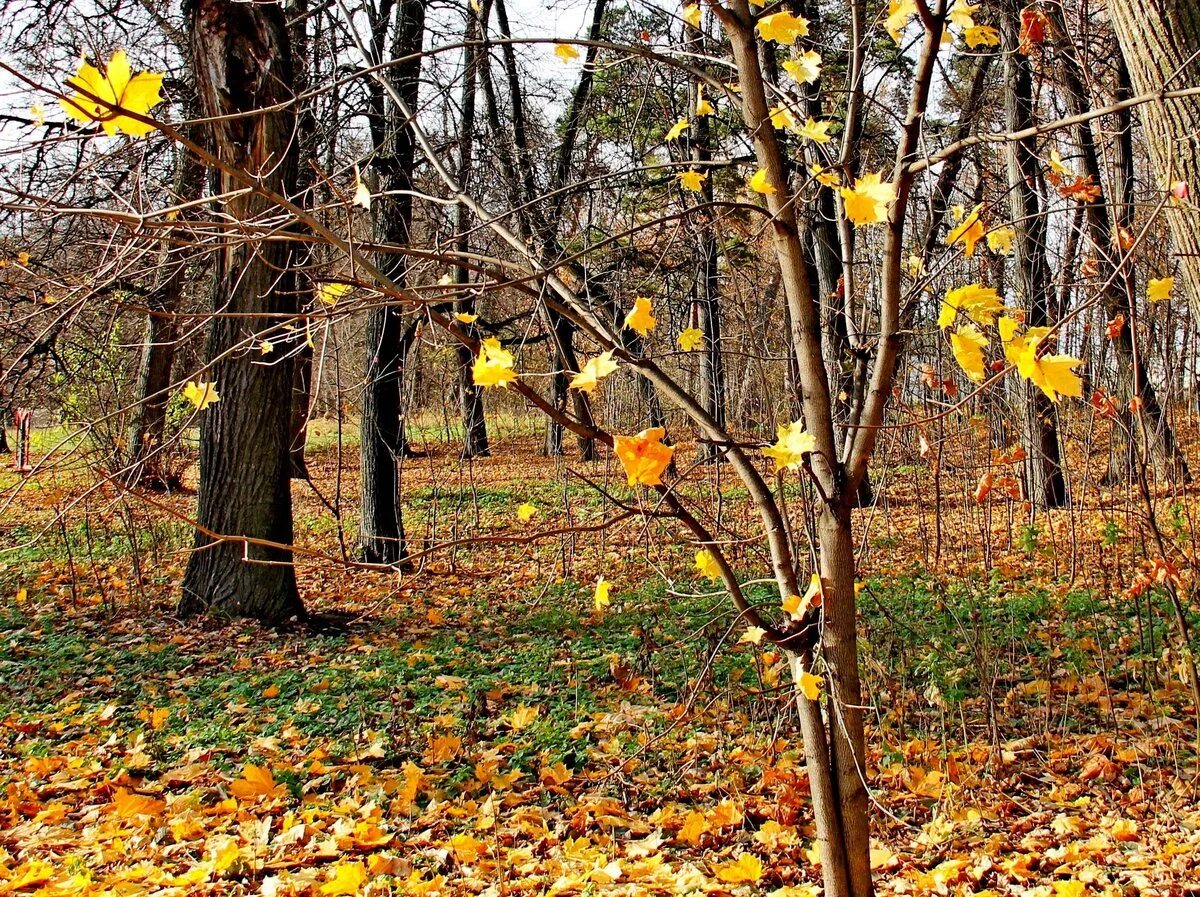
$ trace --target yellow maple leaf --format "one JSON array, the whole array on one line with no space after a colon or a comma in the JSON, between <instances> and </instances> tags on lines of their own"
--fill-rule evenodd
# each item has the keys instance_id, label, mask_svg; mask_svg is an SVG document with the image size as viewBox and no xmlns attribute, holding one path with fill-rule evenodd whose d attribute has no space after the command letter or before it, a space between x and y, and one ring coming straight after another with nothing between
<instances>
[{"instance_id":1,"label":"yellow maple leaf","mask_svg":"<svg viewBox=\"0 0 1200 897\"><path fill-rule=\"evenodd\" d=\"M888 13L884 23L885 28L894 41L899 42L909 21L917 15L917 10L915 0L889 0Z\"/></svg>"},{"instance_id":2,"label":"yellow maple leaf","mask_svg":"<svg viewBox=\"0 0 1200 897\"><path fill-rule=\"evenodd\" d=\"M592 393L602 380L617 370L618 364L613 358L613 351L609 350L587 361L580 372L570 381L569 388Z\"/></svg>"},{"instance_id":3,"label":"yellow maple leaf","mask_svg":"<svg viewBox=\"0 0 1200 897\"><path fill-rule=\"evenodd\" d=\"M703 346L703 333L697 328L687 328L680 333L677 339L679 347L684 351L692 351Z\"/></svg>"},{"instance_id":4,"label":"yellow maple leaf","mask_svg":"<svg viewBox=\"0 0 1200 897\"><path fill-rule=\"evenodd\" d=\"M1075 368L1082 364L1082 360L1070 356L1058 354L1052 355L1048 354L1039 356L1038 349L1042 339L1027 339L1017 359L1018 373L1039 387L1051 401L1058 402L1060 395L1075 397L1082 397L1082 379L1074 372Z\"/></svg>"},{"instance_id":5,"label":"yellow maple leaf","mask_svg":"<svg viewBox=\"0 0 1200 897\"><path fill-rule=\"evenodd\" d=\"M824 678L806 671L802 672L797 685L800 690L808 700L815 701L819 699L822 686L824 682Z\"/></svg>"},{"instance_id":6,"label":"yellow maple leaf","mask_svg":"<svg viewBox=\"0 0 1200 897\"><path fill-rule=\"evenodd\" d=\"M38 127L44 127L45 123L45 112L42 106L35 104L30 107L29 113Z\"/></svg>"},{"instance_id":7,"label":"yellow maple leaf","mask_svg":"<svg viewBox=\"0 0 1200 897\"><path fill-rule=\"evenodd\" d=\"M964 39L970 49L975 49L981 46L997 46L1001 43L1000 34L994 27L983 25L974 25L964 30Z\"/></svg>"},{"instance_id":8,"label":"yellow maple leaf","mask_svg":"<svg viewBox=\"0 0 1200 897\"><path fill-rule=\"evenodd\" d=\"M963 324L958 327L955 333L951 334L951 342L953 354L957 362L970 379L976 382L981 382L985 379L983 350L987 345L987 340L979 330L970 324Z\"/></svg>"},{"instance_id":9,"label":"yellow maple leaf","mask_svg":"<svg viewBox=\"0 0 1200 897\"><path fill-rule=\"evenodd\" d=\"M606 608L611 604L610 594L611 584L601 575L597 581L594 592L593 599L593 607L596 612L600 612Z\"/></svg>"},{"instance_id":10,"label":"yellow maple leaf","mask_svg":"<svg viewBox=\"0 0 1200 897\"><path fill-rule=\"evenodd\" d=\"M812 84L820 77L822 62L821 54L812 50L801 53L799 57L785 61L782 65L783 69L797 81L803 84Z\"/></svg>"},{"instance_id":11,"label":"yellow maple leaf","mask_svg":"<svg viewBox=\"0 0 1200 897\"><path fill-rule=\"evenodd\" d=\"M194 405L201 412L211 405L216 403L220 400L214 383L201 380L199 381L189 381L182 390L183 397Z\"/></svg>"},{"instance_id":12,"label":"yellow maple leaf","mask_svg":"<svg viewBox=\"0 0 1200 897\"><path fill-rule=\"evenodd\" d=\"M819 144L829 143L832 138L828 133L831 123L823 121L818 122L811 117L808 117L804 125L796 129L796 133L801 137L812 141Z\"/></svg>"},{"instance_id":13,"label":"yellow maple leaf","mask_svg":"<svg viewBox=\"0 0 1200 897\"><path fill-rule=\"evenodd\" d=\"M625 317L624 326L635 331L644 337L657 326L657 322L652 313L652 299L645 297L635 297L634 306Z\"/></svg>"},{"instance_id":14,"label":"yellow maple leaf","mask_svg":"<svg viewBox=\"0 0 1200 897\"><path fill-rule=\"evenodd\" d=\"M978 324L991 324L1003 309L1003 304L995 289L975 283L946 291L936 324L943 329L953 324L959 312L966 314Z\"/></svg>"},{"instance_id":15,"label":"yellow maple leaf","mask_svg":"<svg viewBox=\"0 0 1200 897\"><path fill-rule=\"evenodd\" d=\"M988 248L992 251L1002 255L1010 255L1012 250L1012 244L1015 237L1015 230L1010 227L1002 227L993 230L987 233L986 237Z\"/></svg>"},{"instance_id":16,"label":"yellow maple leaf","mask_svg":"<svg viewBox=\"0 0 1200 897\"><path fill-rule=\"evenodd\" d=\"M883 182L881 173L872 173L856 179L853 187L841 187L840 191L845 207L847 217L856 226L886 222L891 203L897 198L894 185L889 182Z\"/></svg>"},{"instance_id":17,"label":"yellow maple leaf","mask_svg":"<svg viewBox=\"0 0 1200 897\"><path fill-rule=\"evenodd\" d=\"M579 51L571 44L558 43L555 47L554 53L564 63L572 61L580 57Z\"/></svg>"},{"instance_id":18,"label":"yellow maple leaf","mask_svg":"<svg viewBox=\"0 0 1200 897\"><path fill-rule=\"evenodd\" d=\"M694 846L698 844L702 836L711 830L711 826L706 815L698 811L693 810L686 816L683 824L678 833L678 837L683 843Z\"/></svg>"},{"instance_id":19,"label":"yellow maple leaf","mask_svg":"<svg viewBox=\"0 0 1200 897\"><path fill-rule=\"evenodd\" d=\"M117 109L144 116L163 100L159 94L164 74L145 71L133 74L125 51L117 51L112 55L103 74L83 58L75 75L65 83L76 91L70 96L60 100L60 105L69 117L84 124L98 122L110 137L121 131L133 137L143 136L153 130L154 126L122 114Z\"/></svg>"},{"instance_id":20,"label":"yellow maple leaf","mask_svg":"<svg viewBox=\"0 0 1200 897\"><path fill-rule=\"evenodd\" d=\"M961 241L964 245L964 253L966 257L971 257L974 253L977 242L984 237L985 229L980 217L984 205L980 203L974 207L962 222L949 232L946 238L946 245L952 246Z\"/></svg>"},{"instance_id":21,"label":"yellow maple leaf","mask_svg":"<svg viewBox=\"0 0 1200 897\"><path fill-rule=\"evenodd\" d=\"M1175 282L1174 276L1161 278L1153 278L1148 281L1147 286L1147 299L1151 302L1170 300Z\"/></svg>"},{"instance_id":22,"label":"yellow maple leaf","mask_svg":"<svg viewBox=\"0 0 1200 897\"><path fill-rule=\"evenodd\" d=\"M712 104L705 96L702 89L698 90L697 101L694 113L698 116L704 116L713 114L715 110Z\"/></svg>"},{"instance_id":23,"label":"yellow maple leaf","mask_svg":"<svg viewBox=\"0 0 1200 897\"><path fill-rule=\"evenodd\" d=\"M687 130L690 125L690 121L685 118L679 120L666 132L665 141L670 142L678 138Z\"/></svg>"},{"instance_id":24,"label":"yellow maple leaf","mask_svg":"<svg viewBox=\"0 0 1200 897\"><path fill-rule=\"evenodd\" d=\"M261 340L259 347L260 353L263 355L267 355L274 351L274 344L269 340Z\"/></svg>"},{"instance_id":25,"label":"yellow maple leaf","mask_svg":"<svg viewBox=\"0 0 1200 897\"><path fill-rule=\"evenodd\" d=\"M140 816L157 817L165 811L166 801L135 793L119 787L113 798L113 807L120 818L125 819L133 819Z\"/></svg>"},{"instance_id":26,"label":"yellow maple leaf","mask_svg":"<svg viewBox=\"0 0 1200 897\"><path fill-rule=\"evenodd\" d=\"M714 872L717 878L725 882L733 884L740 883L756 883L762 878L764 867L762 861L756 856L750 853L743 853L738 860L714 866Z\"/></svg>"},{"instance_id":27,"label":"yellow maple leaf","mask_svg":"<svg viewBox=\"0 0 1200 897\"><path fill-rule=\"evenodd\" d=\"M777 192L775 186L770 182L767 170L764 168L758 168L748 181L748 187L753 191L765 195L771 195Z\"/></svg>"},{"instance_id":28,"label":"yellow maple leaf","mask_svg":"<svg viewBox=\"0 0 1200 897\"><path fill-rule=\"evenodd\" d=\"M454 318L459 322L465 324L471 324L478 320L479 316L476 314L462 312L454 313Z\"/></svg>"},{"instance_id":29,"label":"yellow maple leaf","mask_svg":"<svg viewBox=\"0 0 1200 897\"><path fill-rule=\"evenodd\" d=\"M695 3L691 3L683 7L681 14L682 19L693 28L699 28L701 24L701 10L699 4Z\"/></svg>"},{"instance_id":30,"label":"yellow maple leaf","mask_svg":"<svg viewBox=\"0 0 1200 897\"><path fill-rule=\"evenodd\" d=\"M953 5L948 15L948 20L951 25L960 28L966 28L974 26L973 14L979 7L963 0L958 0Z\"/></svg>"},{"instance_id":31,"label":"yellow maple leaf","mask_svg":"<svg viewBox=\"0 0 1200 897\"><path fill-rule=\"evenodd\" d=\"M328 897L335 895L343 895L343 897L355 897L360 891L368 876L365 865L360 862L340 862L332 868L333 873L327 881L320 886L319 893Z\"/></svg>"},{"instance_id":32,"label":"yellow maple leaf","mask_svg":"<svg viewBox=\"0 0 1200 897\"><path fill-rule=\"evenodd\" d=\"M820 184L830 187L838 187L841 182L838 173L834 170L825 168L818 164L814 163L809 166L809 172Z\"/></svg>"},{"instance_id":33,"label":"yellow maple leaf","mask_svg":"<svg viewBox=\"0 0 1200 897\"><path fill-rule=\"evenodd\" d=\"M504 349L497 338L492 337L483 341L480 350L472 369L473 382L478 386L487 387L497 386L504 388L519 378L514 369L514 358L512 353Z\"/></svg>"},{"instance_id":34,"label":"yellow maple leaf","mask_svg":"<svg viewBox=\"0 0 1200 897\"><path fill-rule=\"evenodd\" d=\"M1071 881L1057 881L1053 883L1054 891L1054 897L1082 897L1086 892L1086 885L1081 881L1076 879Z\"/></svg>"},{"instance_id":35,"label":"yellow maple leaf","mask_svg":"<svg viewBox=\"0 0 1200 897\"><path fill-rule=\"evenodd\" d=\"M687 190L693 192L700 192L708 176L707 172L702 172L695 169L691 169L677 173L677 177L682 187Z\"/></svg>"},{"instance_id":36,"label":"yellow maple leaf","mask_svg":"<svg viewBox=\"0 0 1200 897\"><path fill-rule=\"evenodd\" d=\"M665 434L664 428L649 428L633 436L614 436L614 450L624 469L630 486L640 484L650 486L660 485L663 474L671 462L674 448L661 442Z\"/></svg>"},{"instance_id":37,"label":"yellow maple leaf","mask_svg":"<svg viewBox=\"0 0 1200 897\"><path fill-rule=\"evenodd\" d=\"M463 864L473 864L486 849L486 844L467 833L459 833L448 840L449 847L456 861Z\"/></svg>"},{"instance_id":38,"label":"yellow maple leaf","mask_svg":"<svg viewBox=\"0 0 1200 897\"><path fill-rule=\"evenodd\" d=\"M270 770L248 762L244 768L242 777L230 784L229 789L237 798L244 800L249 800L264 796L269 797L277 796L284 791L284 786L277 785Z\"/></svg>"},{"instance_id":39,"label":"yellow maple leaf","mask_svg":"<svg viewBox=\"0 0 1200 897\"><path fill-rule=\"evenodd\" d=\"M520 731L526 728L534 722L538 717L540 712L538 706L520 706L512 712L508 719L509 725L514 732Z\"/></svg>"},{"instance_id":40,"label":"yellow maple leaf","mask_svg":"<svg viewBox=\"0 0 1200 897\"><path fill-rule=\"evenodd\" d=\"M804 430L803 422L795 421L788 424L777 426L777 443L762 449L763 454L775 460L775 470L788 469L797 470L803 463L803 457L816 449L815 438Z\"/></svg>"},{"instance_id":41,"label":"yellow maple leaf","mask_svg":"<svg viewBox=\"0 0 1200 897\"><path fill-rule=\"evenodd\" d=\"M350 284L337 282L323 282L318 286L317 297L320 302L328 306L332 307L347 293L353 288Z\"/></svg>"},{"instance_id":42,"label":"yellow maple leaf","mask_svg":"<svg viewBox=\"0 0 1200 897\"><path fill-rule=\"evenodd\" d=\"M757 29L763 40L787 44L793 43L797 38L807 36L809 28L809 22L802 17L795 16L788 12L783 11L762 17L757 24Z\"/></svg>"},{"instance_id":43,"label":"yellow maple leaf","mask_svg":"<svg viewBox=\"0 0 1200 897\"><path fill-rule=\"evenodd\" d=\"M702 549L695 553L695 566L699 573L706 578L716 580L722 579L722 572L715 556L711 550L707 549Z\"/></svg>"},{"instance_id":44,"label":"yellow maple leaf","mask_svg":"<svg viewBox=\"0 0 1200 897\"><path fill-rule=\"evenodd\" d=\"M769 116L773 127L777 129L795 129L798 125L795 117L790 108L784 106L776 106L769 109Z\"/></svg>"},{"instance_id":45,"label":"yellow maple leaf","mask_svg":"<svg viewBox=\"0 0 1200 897\"><path fill-rule=\"evenodd\" d=\"M522 522L527 522L537 513L538 509L531 503L526 502L519 505L516 512L518 519Z\"/></svg>"},{"instance_id":46,"label":"yellow maple leaf","mask_svg":"<svg viewBox=\"0 0 1200 897\"><path fill-rule=\"evenodd\" d=\"M810 580L810 585L803 596L791 595L782 602L782 609L787 612L793 621L801 621L806 615L810 609L820 607L823 602L823 588L819 573L813 573Z\"/></svg>"},{"instance_id":47,"label":"yellow maple leaf","mask_svg":"<svg viewBox=\"0 0 1200 897\"><path fill-rule=\"evenodd\" d=\"M757 645L761 642L767 631L757 626L749 626L745 632L739 638L739 643L745 643Z\"/></svg>"}]
</instances>

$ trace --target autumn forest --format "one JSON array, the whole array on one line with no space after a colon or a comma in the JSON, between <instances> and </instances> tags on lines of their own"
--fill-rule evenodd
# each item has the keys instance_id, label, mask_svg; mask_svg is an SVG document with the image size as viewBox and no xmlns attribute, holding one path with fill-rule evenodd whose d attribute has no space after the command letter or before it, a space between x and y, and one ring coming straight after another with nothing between
<instances>
[{"instance_id":1,"label":"autumn forest","mask_svg":"<svg viewBox=\"0 0 1200 897\"><path fill-rule=\"evenodd\" d=\"M0 0L0 893L46 897L121 895L711 895L791 897L1187 897L1200 891L1200 7L1189 0L325 0Z\"/></svg>"}]
</instances>

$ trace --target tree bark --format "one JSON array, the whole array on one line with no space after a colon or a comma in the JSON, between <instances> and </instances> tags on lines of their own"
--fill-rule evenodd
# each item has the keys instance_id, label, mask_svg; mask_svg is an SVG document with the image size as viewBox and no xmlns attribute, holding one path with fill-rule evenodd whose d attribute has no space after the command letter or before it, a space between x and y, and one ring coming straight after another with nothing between
<instances>
[{"instance_id":1,"label":"tree bark","mask_svg":"<svg viewBox=\"0 0 1200 897\"><path fill-rule=\"evenodd\" d=\"M1040 171L1035 137L1007 143L1007 164L1011 225L1015 231L1014 254L1016 282L1028 305L1027 325L1032 328L1051 324L1051 278L1046 253L1046 221L1036 187ZM1067 503L1066 483L1062 468L1055 405L1041 390L1031 384L1023 384L1028 400L1024 413L1027 459L1025 463L1026 495L1035 506L1047 508L1062 507ZM1028 56L1018 51L1018 5L1009 1L1000 20L1005 56L1005 100L1006 126L1011 132L1030 128L1034 121L1031 66Z\"/></svg>"},{"instance_id":2,"label":"tree bark","mask_svg":"<svg viewBox=\"0 0 1200 897\"><path fill-rule=\"evenodd\" d=\"M1187 183L1192 199L1168 205L1166 214L1183 288L1196 321L1200 321L1200 215L1195 198L1200 195L1200 96L1145 103L1138 109L1156 178L1155 188L1162 197L1176 181ZM1200 83L1200 5L1193 0L1108 0L1108 10L1135 93L1146 94Z\"/></svg>"},{"instance_id":3,"label":"tree bark","mask_svg":"<svg viewBox=\"0 0 1200 897\"><path fill-rule=\"evenodd\" d=\"M259 241L233 233L216 254L214 277L214 315L208 340L209 369L220 400L202 412L196 544L187 566L178 611L185 616L210 611L279 623L306 614L297 589L290 545L293 539L289 453L292 365L286 358L266 364L253 355L254 336L297 313L291 263L292 249L286 241ZM224 0L193 0L187 4L198 93L215 156L238 175L222 170L213 173L220 194L236 193L223 208L233 221L254 221L260 214L277 212L270 200L243 188L246 181L259 181L269 190L291 196L296 176L295 116L289 104L293 96L291 46L282 8L273 4L247 4Z\"/></svg>"},{"instance_id":4,"label":"tree bark","mask_svg":"<svg viewBox=\"0 0 1200 897\"><path fill-rule=\"evenodd\" d=\"M418 328L417 320L406 325L398 307L387 304L372 308L367 314L365 380L360 427L360 448L362 504L359 540L362 558L370 563L398 564L406 557L398 465L408 449L404 426L403 380L406 362ZM371 158L371 174L379 193L372 203L374 239L390 247L407 247L411 237L413 203L411 194L415 147L411 130L391 109L381 85L371 80L369 125L375 150ZM372 52L377 65L387 57L407 60L386 70L398 94L414 109L418 100L425 5L424 0L382 0L374 11ZM407 263L402 253L378 252L375 264L399 287L406 283Z\"/></svg>"},{"instance_id":5,"label":"tree bark","mask_svg":"<svg viewBox=\"0 0 1200 897\"><path fill-rule=\"evenodd\" d=\"M1111 341L1118 364L1118 394L1122 408L1128 408L1132 398L1140 399L1140 411L1127 415L1126 424L1135 423L1150 461L1162 476L1188 479L1188 469L1143 360L1134 343L1135 272L1130 261L1115 265L1123 252L1114 237L1110 206L1102 197L1083 205L1088 234L1097 251L1098 278L1103 285L1101 297L1108 319L1122 318L1126 323ZM1117 190L1123 194L1113 208L1121 215L1115 223L1129 230L1133 227L1133 160L1129 109L1115 115L1115 158L1117 162ZM1091 110L1082 65L1059 10L1051 7L1057 33L1065 36L1060 47L1062 83L1068 115L1077 116ZM1084 175L1100 186L1105 182L1091 123L1084 121L1075 128ZM1113 438L1127 449L1113 452L1108 478L1120 482L1127 480L1130 445L1120 426L1114 427Z\"/></svg>"}]
</instances>

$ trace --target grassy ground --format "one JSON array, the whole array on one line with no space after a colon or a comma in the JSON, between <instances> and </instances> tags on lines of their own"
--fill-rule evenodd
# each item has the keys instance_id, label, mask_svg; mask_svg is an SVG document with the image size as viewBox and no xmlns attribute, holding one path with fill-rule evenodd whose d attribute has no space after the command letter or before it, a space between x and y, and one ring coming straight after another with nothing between
<instances>
[{"instance_id":1,"label":"grassy ground","mask_svg":"<svg viewBox=\"0 0 1200 897\"><path fill-rule=\"evenodd\" d=\"M184 561L190 496L169 497L152 510L78 472L58 471L23 490L3 519L0 562L0 783L8 798L0 823L0 887L21 894L552 894L813 894L818 883L803 757L782 657L747 640L727 605L691 572L689 550L672 531L627 521L601 535L527 540L528 531L594 520L613 510L595 491L536 454L528 440L503 444L496 458L461 467L448 450L408 462L405 485L412 546L429 550L415 574L398 579L308 557L298 571L308 604L360 614L342 635L279 633L248 624L173 620L169 607ZM914 551L915 512L894 509L886 527L868 529L871 562L862 601L877 869L881 893L1033 895L1200 894L1200 822L1189 698L1174 669L1165 596L1156 589L1134 601L1100 576L1071 578L1055 559L1054 533L1012 542L991 566L958 564L948 535L945 566L925 565ZM353 543L354 471L333 491L329 448L314 455L323 496L296 484L298 539L331 559ZM748 512L736 490L718 483L721 520L735 528ZM597 613L590 595L599 572L614 583L612 607ZM528 528L515 521L515 506L528 500L540 510ZM492 541L474 549L432 546L471 536ZM739 560L746 579L760 569L750 553ZM1112 578L1118 578L1119 546L1111 546ZM599 463L583 470L596 479L610 472ZM750 590L770 606L769 589Z\"/></svg>"}]
</instances>

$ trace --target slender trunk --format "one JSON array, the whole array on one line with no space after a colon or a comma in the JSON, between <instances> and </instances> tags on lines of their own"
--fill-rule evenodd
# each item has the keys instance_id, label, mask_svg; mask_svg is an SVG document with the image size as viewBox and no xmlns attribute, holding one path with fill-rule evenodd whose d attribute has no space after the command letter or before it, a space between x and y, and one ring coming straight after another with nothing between
<instances>
[{"instance_id":1,"label":"slender trunk","mask_svg":"<svg viewBox=\"0 0 1200 897\"><path fill-rule=\"evenodd\" d=\"M1015 232L1014 247L1015 272L1018 288L1028 304L1027 324L1032 327L1051 324L1051 279L1046 254L1046 221L1036 186L1040 170L1035 137L1007 143L1008 184L1012 225ZM1049 508L1065 506L1067 499L1054 404L1040 389L1026 383L1025 425L1027 458L1025 465L1027 497L1037 506ZM1031 127L1034 121L1031 66L1028 56L1017 51L1019 10L1011 1L1000 20L1005 49L1006 125L1009 130L1018 131Z\"/></svg>"},{"instance_id":2,"label":"slender trunk","mask_svg":"<svg viewBox=\"0 0 1200 897\"><path fill-rule=\"evenodd\" d=\"M1187 183L1192 198L1168 206L1166 212L1182 287L1191 305L1194 321L1200 321L1200 216L1195 199L1200 194L1200 96L1150 102L1138 108L1149 149L1157 188L1164 197L1174 182ZM1108 0L1108 10L1135 93L1146 94L1200 84L1200 5L1193 0Z\"/></svg>"},{"instance_id":3,"label":"slender trunk","mask_svg":"<svg viewBox=\"0 0 1200 897\"><path fill-rule=\"evenodd\" d=\"M293 539L289 452L292 363L285 358L264 365L246 351L259 333L297 313L291 263L292 248L286 241L259 241L237 233L217 251L214 274L214 316L208 342L209 371L220 400L202 412L196 548L189 558L177 611L184 616L209 611L279 622L306 614L297 589L290 545ZM215 155L241 175L215 172L218 190L227 197L226 210L235 220L248 222L275 209L263 196L242 189L244 183L259 179L271 190L290 196L294 191L297 158L290 41L282 9L274 5L237 3L232 0L193 0L187 5L198 94Z\"/></svg>"},{"instance_id":4,"label":"slender trunk","mask_svg":"<svg viewBox=\"0 0 1200 897\"><path fill-rule=\"evenodd\" d=\"M313 347L306 340L296 352L294 361L289 439L290 466L292 478L304 479L308 478L305 451L312 396ZM315 186L314 167L309 163L316 159L316 127L311 98L302 102L297 109L299 152L296 189L299 202L304 209L311 209L313 204L312 190ZM309 37L309 0L293 0L288 11L293 51L293 73L294 91L297 96L305 96L312 82L310 72L313 62ZM302 308L308 306L312 299L311 280L298 278L296 285L303 295L297 295L297 304ZM296 267L303 270L309 267L307 258L297 258ZM304 255L311 256L315 250L309 247Z\"/></svg>"},{"instance_id":5,"label":"slender trunk","mask_svg":"<svg viewBox=\"0 0 1200 897\"><path fill-rule=\"evenodd\" d=\"M464 70L460 109L457 180L464 193L470 189L473 164L476 118L476 99L479 69L486 57L479 43L481 36L486 35L492 0L484 0L477 15L475 5L468 5L464 45ZM485 457L490 455L482 388L474 384L472 372L474 357L469 346L459 343L455 348L458 364L458 388L463 426L463 458ZM461 260L470 248L468 229L470 224L465 206L459 203L453 209L454 248ZM454 281L462 297L455 302L456 311L466 314L475 314L475 301L466 288L469 283L469 270L462 264L455 266Z\"/></svg>"},{"instance_id":6,"label":"slender trunk","mask_svg":"<svg viewBox=\"0 0 1200 897\"><path fill-rule=\"evenodd\" d=\"M371 563L398 564L406 557L400 495L399 463L408 450L404 421L403 383L406 362L419 325L415 320L406 325L399 307L384 303L367 312L365 373L360 442L362 506L359 540L362 558ZM381 85L372 81L368 121L374 146L370 174L379 193L372 203L374 235L379 243L399 249L407 246L411 236L413 203L411 195L415 148L412 132L390 108ZM415 109L418 98L421 50L424 32L424 0L382 0L374 10L372 52L377 63L387 57L406 60L387 69L397 92ZM375 264L399 287L406 282L407 264L403 253L380 251Z\"/></svg>"}]
</instances>

